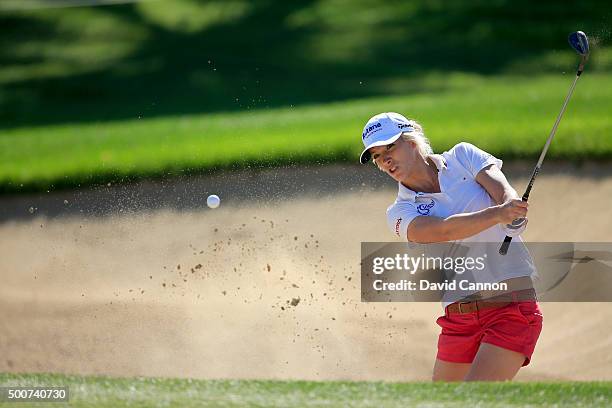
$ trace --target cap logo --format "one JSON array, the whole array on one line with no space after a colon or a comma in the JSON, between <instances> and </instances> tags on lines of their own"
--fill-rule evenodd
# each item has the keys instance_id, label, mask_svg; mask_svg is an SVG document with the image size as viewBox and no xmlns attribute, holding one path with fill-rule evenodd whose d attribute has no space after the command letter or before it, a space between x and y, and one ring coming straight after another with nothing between
<instances>
[{"instance_id":1,"label":"cap logo","mask_svg":"<svg viewBox=\"0 0 612 408\"><path fill-rule=\"evenodd\" d=\"M411 132L414 129L413 125L409 124L399 123L397 125L399 129L409 129L405 131Z\"/></svg>"},{"instance_id":2,"label":"cap logo","mask_svg":"<svg viewBox=\"0 0 612 408\"><path fill-rule=\"evenodd\" d=\"M376 123L364 129L362 136L362 139L365 139L370 136L371 133L376 131L380 129L382 126L383 125L379 122Z\"/></svg>"}]
</instances>

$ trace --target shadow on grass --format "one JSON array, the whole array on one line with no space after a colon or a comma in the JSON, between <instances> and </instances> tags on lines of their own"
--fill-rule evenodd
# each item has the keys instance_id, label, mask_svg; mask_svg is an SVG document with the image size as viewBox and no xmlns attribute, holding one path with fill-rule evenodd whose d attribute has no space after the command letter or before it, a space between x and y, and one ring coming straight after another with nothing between
<instances>
[{"instance_id":1,"label":"shadow on grass","mask_svg":"<svg viewBox=\"0 0 612 408\"><path fill-rule=\"evenodd\" d=\"M586 0L562 4L551 0L537 2L500 0L443 3L426 1L396 2L357 1L336 4L305 0L287 2L259 0L246 3L246 11L233 18L219 21L194 31L166 27L142 12L142 5L131 4L92 8L86 16L69 9L46 15L47 11L0 14L0 64L18 69L54 63L56 57L47 45L74 47L74 53L66 57L87 68L78 72L33 75L25 79L3 80L0 84L0 128L72 122L83 122L221 111L233 111L336 101L368 96L428 92L433 90L419 82L419 76L428 72L465 71L493 75L522 60L555 50L566 50L565 38L569 32L580 28L588 32L600 31L610 13L609 2ZM104 42L104 38L81 36L79 29L67 30L61 18L78 19L83 33L100 18L111 19L128 27L123 37L108 28L108 44L121 43L136 45L133 50L100 67L88 60L87 48L93 40ZM136 40L130 29L145 33L143 39ZM38 52L27 52L29 44L39 44ZM212 2L194 3L203 7Z\"/></svg>"}]
</instances>

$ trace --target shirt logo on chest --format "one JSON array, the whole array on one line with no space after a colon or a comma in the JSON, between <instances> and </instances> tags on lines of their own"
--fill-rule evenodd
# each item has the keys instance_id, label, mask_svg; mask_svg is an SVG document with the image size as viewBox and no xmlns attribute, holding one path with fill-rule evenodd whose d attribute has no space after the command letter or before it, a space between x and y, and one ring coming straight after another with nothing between
<instances>
[{"instance_id":1,"label":"shirt logo on chest","mask_svg":"<svg viewBox=\"0 0 612 408\"><path fill-rule=\"evenodd\" d=\"M424 215L429 215L431 210L431 208L433 208L435 204L434 200L432 198L431 203L427 204L421 204L417 206L417 210L419 214Z\"/></svg>"}]
</instances>

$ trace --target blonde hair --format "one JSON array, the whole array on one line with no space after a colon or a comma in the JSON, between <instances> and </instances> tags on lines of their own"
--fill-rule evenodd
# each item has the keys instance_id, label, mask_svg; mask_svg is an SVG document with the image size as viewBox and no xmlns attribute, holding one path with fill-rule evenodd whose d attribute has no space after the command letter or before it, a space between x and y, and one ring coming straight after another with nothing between
<instances>
[{"instance_id":1,"label":"blonde hair","mask_svg":"<svg viewBox=\"0 0 612 408\"><path fill-rule=\"evenodd\" d=\"M403 132L400 137L405 141L409 142L414 141L420 154L425 158L429 155L433 154L433 150L427 137L425 136L422 125L415 121L411 119L410 124L413 129L409 132ZM380 167L376 161L372 160L379 169Z\"/></svg>"},{"instance_id":2,"label":"blonde hair","mask_svg":"<svg viewBox=\"0 0 612 408\"><path fill-rule=\"evenodd\" d=\"M411 124L414 129L410 132L405 132L401 134L402 139L409 142L414 141L417 146L419 151L423 157L433 154L432 148L428 139L425 135L422 126L417 122L412 120Z\"/></svg>"}]
</instances>

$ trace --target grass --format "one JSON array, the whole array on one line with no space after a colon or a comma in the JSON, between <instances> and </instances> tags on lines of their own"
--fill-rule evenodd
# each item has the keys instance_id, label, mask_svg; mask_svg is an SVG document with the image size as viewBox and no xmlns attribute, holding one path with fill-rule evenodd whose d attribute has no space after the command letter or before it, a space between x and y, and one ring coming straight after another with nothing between
<instances>
[{"instance_id":1,"label":"grass","mask_svg":"<svg viewBox=\"0 0 612 408\"><path fill-rule=\"evenodd\" d=\"M406 95L355 99L340 103L328 103L296 107L272 108L251 111L184 115L149 118L145 116L127 120L24 127L0 130L0 192L36 191L145 177L158 177L252 166L341 161L355 162L361 149L360 132L365 121L375 113L388 110L401 112L416 118L423 124L435 150L442 151L461 141L469 141L504 159L537 157L573 78L573 73L533 77L503 76L490 77L470 74L431 75L417 79L422 91ZM577 160L606 159L612 157L612 120L609 114L611 106L607 89L612 89L612 75L585 73L581 79L549 153L550 158ZM409 89L416 84L407 80L395 85Z\"/></svg>"},{"instance_id":2,"label":"grass","mask_svg":"<svg viewBox=\"0 0 612 408\"><path fill-rule=\"evenodd\" d=\"M604 407L612 405L612 382L517 383L393 383L371 382L333 382L234 380L203 380L179 379L86 377L51 374L0 374L0 386L69 386L71 407L185 407L348 407L473 407ZM19 403L20 407L45 406L40 403L35 404ZM46 406L63 406L59 403L50 403Z\"/></svg>"},{"instance_id":3,"label":"grass","mask_svg":"<svg viewBox=\"0 0 612 408\"><path fill-rule=\"evenodd\" d=\"M299 0L288 2L265 0L178 0L137 2L110 6L31 9L18 0L0 3L0 194L74 187L139 178L205 172L249 166L354 161L361 147L356 136L367 118L380 111L397 110L422 121L436 150L443 150L464 139L505 158L535 158L569 87L577 57L565 41L568 33L580 28L589 34L592 46L591 57L550 152L552 158L579 160L612 158L610 99L604 90L612 88L612 56L609 3L602 0L585 0L569 5L548 1L509 0L457 2L418 0L407 2L368 0Z\"/></svg>"}]
</instances>

